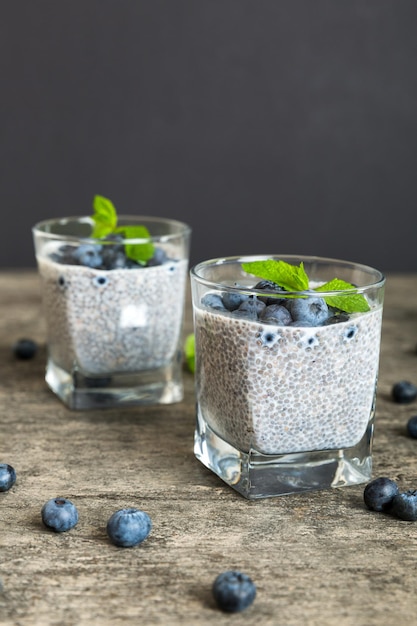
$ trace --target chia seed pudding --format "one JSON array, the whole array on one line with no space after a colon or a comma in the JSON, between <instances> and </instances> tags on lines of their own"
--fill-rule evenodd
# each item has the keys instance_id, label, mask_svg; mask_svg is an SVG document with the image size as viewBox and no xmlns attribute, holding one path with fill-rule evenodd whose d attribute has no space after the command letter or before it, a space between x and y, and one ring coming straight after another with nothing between
<instances>
[{"instance_id":1,"label":"chia seed pudding","mask_svg":"<svg viewBox=\"0 0 417 626\"><path fill-rule=\"evenodd\" d=\"M262 454L278 454L314 450L351 447L361 439L368 425L374 400L377 375L382 312L377 310L338 324L314 328L272 326L200 309L195 314L196 343L199 347L198 382L200 408L211 429L228 442L246 452L253 448Z\"/></svg>"},{"instance_id":2,"label":"chia seed pudding","mask_svg":"<svg viewBox=\"0 0 417 626\"><path fill-rule=\"evenodd\" d=\"M187 260L168 260L160 265L145 268L101 270L78 265L70 265L55 262L46 256L38 257L38 265L43 285L43 301L48 337L48 350L54 363L69 372L76 366L85 375L133 372L158 368L172 361L180 343L183 313L183 297L187 275Z\"/></svg>"},{"instance_id":3,"label":"chia seed pudding","mask_svg":"<svg viewBox=\"0 0 417 626\"><path fill-rule=\"evenodd\" d=\"M303 452L346 449L355 446L364 437L374 412L379 359L382 312L382 303L369 299L369 311L346 314L326 306L320 324L308 323L304 320L294 321L288 313L300 306L302 298L283 298L279 301L250 294L250 287L239 284L247 295L226 291L232 283L230 277L225 280L223 292L220 283L217 291L201 287L194 280L193 293L196 348L196 385L199 413L212 431L231 446L246 453L256 452L266 455L279 455ZM268 316L267 310L280 308L278 320ZM231 301L246 298L243 307Z\"/></svg>"}]
</instances>

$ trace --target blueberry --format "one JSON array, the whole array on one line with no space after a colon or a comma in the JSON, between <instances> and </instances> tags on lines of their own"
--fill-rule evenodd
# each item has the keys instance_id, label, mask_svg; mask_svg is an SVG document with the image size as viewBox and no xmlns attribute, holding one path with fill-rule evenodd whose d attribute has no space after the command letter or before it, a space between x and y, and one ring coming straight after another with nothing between
<instances>
[{"instance_id":1,"label":"blueberry","mask_svg":"<svg viewBox=\"0 0 417 626\"><path fill-rule=\"evenodd\" d=\"M306 338L301 338L300 343L307 349L311 349L316 347L320 345L320 341L316 335L312 335L308 336L308 334Z\"/></svg>"},{"instance_id":2,"label":"blueberry","mask_svg":"<svg viewBox=\"0 0 417 626\"><path fill-rule=\"evenodd\" d=\"M347 313L339 311L333 311L333 310L329 308L329 312L330 316L323 322L323 325L331 325L339 323L349 321L350 317Z\"/></svg>"},{"instance_id":3,"label":"blueberry","mask_svg":"<svg viewBox=\"0 0 417 626\"><path fill-rule=\"evenodd\" d=\"M390 509L390 513L403 520L410 521L417 521L417 490L408 490L408 491L395 495L392 501L392 504Z\"/></svg>"},{"instance_id":4,"label":"blueberry","mask_svg":"<svg viewBox=\"0 0 417 626\"><path fill-rule=\"evenodd\" d=\"M103 287L107 285L109 281L109 280L106 276L100 275L96 276L92 279L92 281L94 286L99 287Z\"/></svg>"},{"instance_id":5,"label":"blueberry","mask_svg":"<svg viewBox=\"0 0 417 626\"><path fill-rule=\"evenodd\" d=\"M41 512L42 520L45 525L56 532L64 532L69 530L77 524L79 518L77 509L71 501L65 498L55 498L46 502L43 506Z\"/></svg>"},{"instance_id":6,"label":"blueberry","mask_svg":"<svg viewBox=\"0 0 417 626\"><path fill-rule=\"evenodd\" d=\"M274 282L270 280L262 280L255 284L254 289L272 291L272 292L277 291L283 291L283 288Z\"/></svg>"},{"instance_id":7,"label":"blueberry","mask_svg":"<svg viewBox=\"0 0 417 626\"><path fill-rule=\"evenodd\" d=\"M116 269L124 269L127 265L127 258L123 250L116 246L107 246L103 248L102 259L102 265L105 269L109 270Z\"/></svg>"},{"instance_id":8,"label":"blueberry","mask_svg":"<svg viewBox=\"0 0 417 626\"><path fill-rule=\"evenodd\" d=\"M392 392L392 397L395 402L403 404L407 404L413 402L417 397L417 386L410 382L406 381L400 381L393 385Z\"/></svg>"},{"instance_id":9,"label":"blueberry","mask_svg":"<svg viewBox=\"0 0 417 626\"><path fill-rule=\"evenodd\" d=\"M364 490L364 502L369 509L376 511L387 511L390 507L393 499L399 492L397 484L392 480L386 477L379 477L367 484Z\"/></svg>"},{"instance_id":10,"label":"blueberry","mask_svg":"<svg viewBox=\"0 0 417 626\"><path fill-rule=\"evenodd\" d=\"M248 314L253 319L257 319L258 316L266 306L264 302L262 302L259 298L250 296L249 298L241 303L236 311L242 311Z\"/></svg>"},{"instance_id":11,"label":"blueberry","mask_svg":"<svg viewBox=\"0 0 417 626\"><path fill-rule=\"evenodd\" d=\"M234 570L224 572L217 576L212 587L213 596L218 606L222 611L230 613L239 612L244 610L252 604L256 595L256 586L248 575Z\"/></svg>"},{"instance_id":12,"label":"blueberry","mask_svg":"<svg viewBox=\"0 0 417 626\"><path fill-rule=\"evenodd\" d=\"M284 291L282 287L272 281L268 280L260 280L254 287L254 289L262 290L279 293ZM264 302L266 305L275 304L282 304L286 299L280 299L270 295L264 297L262 296L258 296L260 300Z\"/></svg>"},{"instance_id":13,"label":"blueberry","mask_svg":"<svg viewBox=\"0 0 417 626\"><path fill-rule=\"evenodd\" d=\"M13 352L15 356L19 359L26 360L30 359L34 357L37 351L38 347L37 343L31 339L21 338L14 344L13 348Z\"/></svg>"},{"instance_id":14,"label":"blueberry","mask_svg":"<svg viewBox=\"0 0 417 626\"><path fill-rule=\"evenodd\" d=\"M0 463L0 492L4 492L9 490L14 484L16 480L16 473L14 468L10 464Z\"/></svg>"},{"instance_id":15,"label":"blueberry","mask_svg":"<svg viewBox=\"0 0 417 626\"><path fill-rule=\"evenodd\" d=\"M261 312L259 316L261 320L277 324L278 325L289 325L292 321L291 315L287 309L283 306L279 304L272 304L266 306Z\"/></svg>"},{"instance_id":16,"label":"blueberry","mask_svg":"<svg viewBox=\"0 0 417 626\"><path fill-rule=\"evenodd\" d=\"M409 436L413 438L417 438L417 415L415 415L408 420L407 425L407 431Z\"/></svg>"},{"instance_id":17,"label":"blueberry","mask_svg":"<svg viewBox=\"0 0 417 626\"><path fill-rule=\"evenodd\" d=\"M287 306L295 322L308 322L315 326L320 326L328 319L328 308L326 303L323 298L317 297L301 297L299 298L294 298L289 301Z\"/></svg>"},{"instance_id":18,"label":"blueberry","mask_svg":"<svg viewBox=\"0 0 417 626\"><path fill-rule=\"evenodd\" d=\"M152 527L151 519L147 513L141 510L134 508L128 508L116 511L109 519L107 523L107 533L110 539L116 546L123 547L131 547L141 543L148 537Z\"/></svg>"},{"instance_id":19,"label":"blueberry","mask_svg":"<svg viewBox=\"0 0 417 626\"><path fill-rule=\"evenodd\" d=\"M222 300L224 305L229 311L233 311L239 308L242 303L248 299L248 296L246 295L234 292L225 292L222 296Z\"/></svg>"},{"instance_id":20,"label":"blueberry","mask_svg":"<svg viewBox=\"0 0 417 626\"><path fill-rule=\"evenodd\" d=\"M262 346L267 346L265 347L271 348L281 339L281 335L278 333L273 332L268 329L266 329L262 332L261 332L257 335Z\"/></svg>"},{"instance_id":21,"label":"blueberry","mask_svg":"<svg viewBox=\"0 0 417 626\"><path fill-rule=\"evenodd\" d=\"M59 288L63 291L67 288L68 284L64 276L60 275L58 279L58 284Z\"/></svg>"},{"instance_id":22,"label":"blueberry","mask_svg":"<svg viewBox=\"0 0 417 626\"><path fill-rule=\"evenodd\" d=\"M74 259L80 264L87 267L96 268L100 267L103 263L103 259L101 253L102 249L102 245L86 244L82 244L74 251L73 255Z\"/></svg>"},{"instance_id":23,"label":"blueberry","mask_svg":"<svg viewBox=\"0 0 417 626\"><path fill-rule=\"evenodd\" d=\"M343 340L344 342L348 342L355 337L358 331L358 327L355 325L351 325L353 326L350 326L344 331L343 336Z\"/></svg>"},{"instance_id":24,"label":"blueberry","mask_svg":"<svg viewBox=\"0 0 417 626\"><path fill-rule=\"evenodd\" d=\"M73 264L78 262L74 259L74 253L77 248L72 245L65 244L60 246L56 252L50 255L53 261L63 264Z\"/></svg>"},{"instance_id":25,"label":"blueberry","mask_svg":"<svg viewBox=\"0 0 417 626\"><path fill-rule=\"evenodd\" d=\"M164 264L167 260L167 256L166 252L162 248L156 247L155 247L153 257L147 261L147 266L156 266Z\"/></svg>"},{"instance_id":26,"label":"blueberry","mask_svg":"<svg viewBox=\"0 0 417 626\"><path fill-rule=\"evenodd\" d=\"M223 302L222 298L219 294L213 293L206 293L201 300L201 304L205 306L216 310L225 311L226 309Z\"/></svg>"}]
</instances>

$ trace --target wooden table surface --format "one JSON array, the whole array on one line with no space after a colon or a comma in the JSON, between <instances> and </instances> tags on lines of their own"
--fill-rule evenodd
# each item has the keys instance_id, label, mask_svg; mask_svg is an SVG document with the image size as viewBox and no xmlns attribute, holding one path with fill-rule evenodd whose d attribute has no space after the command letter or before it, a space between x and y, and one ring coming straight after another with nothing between
<instances>
[{"instance_id":1,"label":"wooden table surface","mask_svg":"<svg viewBox=\"0 0 417 626\"><path fill-rule=\"evenodd\" d=\"M44 375L46 353L37 274L33 271L0 272L0 460L16 467L17 481L10 491L0 494L0 623L22 625L111 625L128 624L197 625L225 624L305 626L409 626L417 624L417 522L407 522L367 510L363 503L363 485L249 502L229 488L197 461L192 453L195 410L193 375L185 372L185 398L182 403L160 407L85 412L69 411L46 386ZM400 406L389 399L393 383L405 378L417 384L417 275L388 275L385 302L374 450L374 477L384 475L397 480L401 489L417 488L417 441L406 436L407 419L417 412L417 402ZM249 574L258 586L255 603L243 613L229 615L221 613L212 602L211 585L218 573L235 567ZM143 544L134 548L117 548L110 543L105 532L106 521L115 510L132 505L148 512L153 521L153 532ZM81 516L78 525L68 533L55 534L41 524L40 512L44 501L57 496L67 497L75 503ZM16 361L11 349L15 340L30 336L41 345L33 361ZM191 311L188 303L185 332L192 331Z\"/></svg>"}]
</instances>

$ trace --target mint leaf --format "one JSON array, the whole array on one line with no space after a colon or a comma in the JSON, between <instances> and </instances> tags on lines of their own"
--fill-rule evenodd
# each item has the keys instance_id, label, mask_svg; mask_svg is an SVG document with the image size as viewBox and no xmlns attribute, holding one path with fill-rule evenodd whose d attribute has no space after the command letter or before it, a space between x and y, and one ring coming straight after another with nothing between
<instances>
[{"instance_id":1,"label":"mint leaf","mask_svg":"<svg viewBox=\"0 0 417 626\"><path fill-rule=\"evenodd\" d=\"M114 233L118 233L122 235L124 239L135 239L144 240L139 243L129 243L124 246L126 256L132 260L140 264L145 265L147 261L153 257L155 248L148 230L145 226L139 225L117 227L118 218L116 209L111 200L99 195L95 195L93 201L93 207L94 211L92 218L94 224L92 236L95 238L104 238L109 235Z\"/></svg>"},{"instance_id":2,"label":"mint leaf","mask_svg":"<svg viewBox=\"0 0 417 626\"><path fill-rule=\"evenodd\" d=\"M341 291L352 291L346 295L324 296L324 299L328 305L339 309L348 313L361 312L365 312L371 310L366 299L362 294L354 293L355 288L354 285L340 279L336 278L314 289L316 292Z\"/></svg>"},{"instance_id":3,"label":"mint leaf","mask_svg":"<svg viewBox=\"0 0 417 626\"><path fill-rule=\"evenodd\" d=\"M94 222L94 226L92 236L96 238L101 238L115 231L117 224L117 215L116 210L112 202L108 199L100 195L96 195L93 200L93 208L94 212L92 218Z\"/></svg>"},{"instance_id":4,"label":"mint leaf","mask_svg":"<svg viewBox=\"0 0 417 626\"><path fill-rule=\"evenodd\" d=\"M309 280L302 262L298 266L289 264L283 261L279 261L271 259L264 261L258 261L242 263L243 270L262 279L269 280L279 285L286 291L304 291L309 289ZM355 286L338 278L335 278L330 281L313 289L317 292L347 291L346 295L340 294L329 296L322 296L328 305L348 313L363 312L369 311L370 307L365 297L361 294L355 293Z\"/></svg>"},{"instance_id":5,"label":"mint leaf","mask_svg":"<svg viewBox=\"0 0 417 626\"><path fill-rule=\"evenodd\" d=\"M292 265L280 260L280 261L271 259L264 261L258 261L243 263L242 267L246 272L254 275L262 279L273 281L287 291L303 291L308 289L309 282L302 261L299 266Z\"/></svg>"},{"instance_id":6,"label":"mint leaf","mask_svg":"<svg viewBox=\"0 0 417 626\"><path fill-rule=\"evenodd\" d=\"M141 239L145 241L138 243L125 243L125 250L126 256L140 264L146 264L146 262L154 256L154 245L150 239L150 234L148 230L145 226L138 225L136 226L126 226L120 227L115 230L116 233L120 233L126 239Z\"/></svg>"},{"instance_id":7,"label":"mint leaf","mask_svg":"<svg viewBox=\"0 0 417 626\"><path fill-rule=\"evenodd\" d=\"M187 367L191 373L195 373L195 335L190 333L186 338L184 345L184 350L186 362Z\"/></svg>"}]
</instances>

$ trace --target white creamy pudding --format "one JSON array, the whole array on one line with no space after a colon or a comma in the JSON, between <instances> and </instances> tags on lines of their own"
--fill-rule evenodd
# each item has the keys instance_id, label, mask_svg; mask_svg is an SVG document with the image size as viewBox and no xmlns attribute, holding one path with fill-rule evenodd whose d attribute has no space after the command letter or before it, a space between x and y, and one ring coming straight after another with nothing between
<instances>
[{"instance_id":1,"label":"white creamy pudding","mask_svg":"<svg viewBox=\"0 0 417 626\"><path fill-rule=\"evenodd\" d=\"M213 310L200 304L194 308L197 355L197 398L201 413L210 428L225 441L244 452L255 451L268 455L307 451L349 448L359 442L365 433L372 414L375 397L379 357L382 307L363 313L352 314L347 320L328 325L312 327L276 325L238 317L233 312Z\"/></svg>"},{"instance_id":2,"label":"white creamy pudding","mask_svg":"<svg viewBox=\"0 0 417 626\"><path fill-rule=\"evenodd\" d=\"M42 291L50 357L56 365L69 372L76 368L86 376L143 371L161 367L171 362L179 346L183 315L183 297L187 276L187 260L170 260L160 265L145 268L101 270L78 265L58 263L45 256L38 256L38 266L43 285Z\"/></svg>"}]
</instances>

